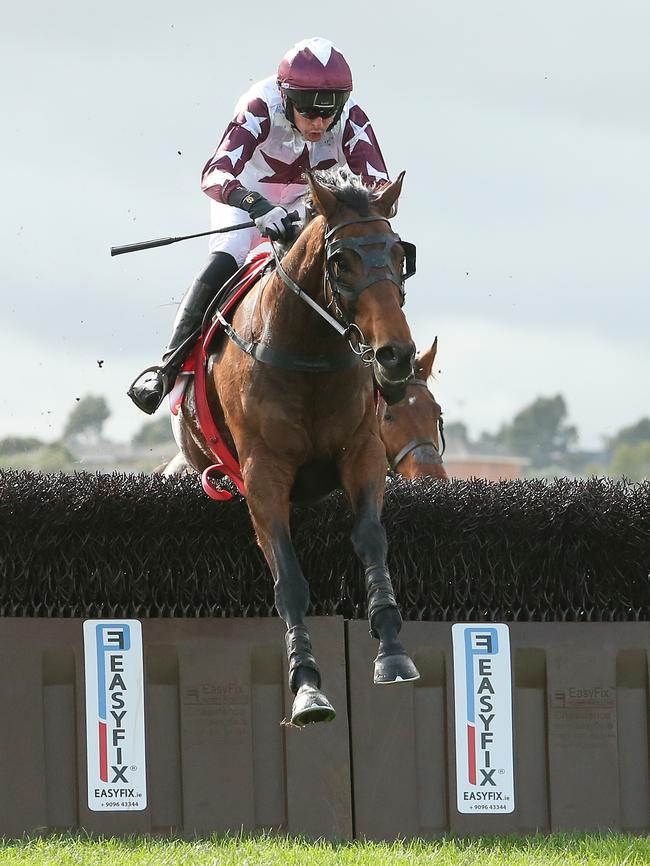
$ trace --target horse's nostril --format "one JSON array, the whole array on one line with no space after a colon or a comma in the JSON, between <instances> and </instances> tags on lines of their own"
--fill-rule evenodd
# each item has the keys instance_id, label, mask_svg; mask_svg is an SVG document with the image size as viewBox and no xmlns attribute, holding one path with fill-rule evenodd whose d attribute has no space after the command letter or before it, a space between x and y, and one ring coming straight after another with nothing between
<instances>
[{"instance_id":1,"label":"horse's nostril","mask_svg":"<svg viewBox=\"0 0 650 866\"><path fill-rule=\"evenodd\" d=\"M393 346L388 345L379 349L376 353L376 359L383 367L388 368L394 367L399 361L398 354Z\"/></svg>"},{"instance_id":2,"label":"horse's nostril","mask_svg":"<svg viewBox=\"0 0 650 866\"><path fill-rule=\"evenodd\" d=\"M378 363L386 369L394 369L400 366L410 363L414 355L414 348L410 345L388 344L378 349L375 356Z\"/></svg>"}]
</instances>

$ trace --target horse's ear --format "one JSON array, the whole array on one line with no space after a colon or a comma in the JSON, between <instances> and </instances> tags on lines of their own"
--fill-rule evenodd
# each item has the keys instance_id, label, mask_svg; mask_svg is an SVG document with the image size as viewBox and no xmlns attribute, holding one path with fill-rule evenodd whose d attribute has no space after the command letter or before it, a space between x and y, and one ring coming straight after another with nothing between
<instances>
[{"instance_id":1,"label":"horse's ear","mask_svg":"<svg viewBox=\"0 0 650 866\"><path fill-rule=\"evenodd\" d=\"M431 376L434 362L437 351L437 335L431 347L421 354L416 357L416 367L422 374L422 378L427 379Z\"/></svg>"},{"instance_id":2,"label":"horse's ear","mask_svg":"<svg viewBox=\"0 0 650 866\"><path fill-rule=\"evenodd\" d=\"M393 216L396 212L396 203L401 193L403 180L406 172L402 171L398 176L396 180L390 183L383 188L381 192L374 201L375 205L382 214L386 217Z\"/></svg>"},{"instance_id":3,"label":"horse's ear","mask_svg":"<svg viewBox=\"0 0 650 866\"><path fill-rule=\"evenodd\" d=\"M327 219L333 215L338 206L338 201L335 195L327 188L316 180L312 173L307 173L306 175L310 190L311 198L315 209Z\"/></svg>"}]
</instances>

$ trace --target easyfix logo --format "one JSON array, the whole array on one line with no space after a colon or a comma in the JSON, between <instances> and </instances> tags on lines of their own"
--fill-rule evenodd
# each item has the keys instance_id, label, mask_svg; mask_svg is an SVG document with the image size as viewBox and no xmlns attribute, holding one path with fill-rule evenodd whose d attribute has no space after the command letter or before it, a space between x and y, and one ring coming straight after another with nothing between
<instances>
[{"instance_id":1,"label":"easyfix logo","mask_svg":"<svg viewBox=\"0 0 650 866\"><path fill-rule=\"evenodd\" d=\"M457 807L460 812L497 811L511 812L514 808L514 776L513 767L511 669L509 631L506 624L455 624L452 628L454 671L454 701L456 744Z\"/></svg>"},{"instance_id":2,"label":"easyfix logo","mask_svg":"<svg viewBox=\"0 0 650 866\"><path fill-rule=\"evenodd\" d=\"M101 781L113 784L120 782L128 784L127 766L123 764L124 742L126 735L126 719L128 712L126 705L128 689L123 677L125 656L131 647L130 628L128 624L109 624L99 623L96 629L98 700L99 776ZM110 728L110 742L108 733Z\"/></svg>"},{"instance_id":3,"label":"easyfix logo","mask_svg":"<svg viewBox=\"0 0 650 866\"><path fill-rule=\"evenodd\" d=\"M494 741L494 731L489 730L495 719L493 698L495 694L492 678L494 673L490 656L498 654L498 636L495 628L477 630L468 628L465 632L465 644L467 699L467 748L468 780L471 785L477 785L477 768L479 751L482 765L479 769L479 786L491 785L495 787L494 775L496 768L491 766L492 760L491 747ZM478 655L477 670L475 674L475 659Z\"/></svg>"}]
</instances>

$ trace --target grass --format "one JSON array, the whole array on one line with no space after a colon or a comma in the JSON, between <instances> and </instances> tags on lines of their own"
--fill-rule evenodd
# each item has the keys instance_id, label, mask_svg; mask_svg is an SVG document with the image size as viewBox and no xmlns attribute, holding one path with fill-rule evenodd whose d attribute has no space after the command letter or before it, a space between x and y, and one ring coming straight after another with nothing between
<instances>
[{"instance_id":1,"label":"grass","mask_svg":"<svg viewBox=\"0 0 650 866\"><path fill-rule=\"evenodd\" d=\"M428 863L438 866L556 866L637 866L650 863L650 837L618 834L556 834L551 836L503 837L384 843L353 843L309 842L301 839L266 836L233 836L187 841L144 838L118 839L99 839L73 835L0 841L0 864L8 866L137 866L241 866L381 866L423 866Z\"/></svg>"}]
</instances>

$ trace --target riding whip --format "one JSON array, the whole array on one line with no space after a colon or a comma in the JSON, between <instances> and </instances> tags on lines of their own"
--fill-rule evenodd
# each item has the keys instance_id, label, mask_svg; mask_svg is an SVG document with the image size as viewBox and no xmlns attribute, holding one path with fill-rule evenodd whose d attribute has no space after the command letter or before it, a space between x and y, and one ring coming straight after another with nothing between
<instances>
[{"instance_id":1,"label":"riding whip","mask_svg":"<svg viewBox=\"0 0 650 866\"><path fill-rule=\"evenodd\" d=\"M254 221L247 221L247 222L199 233L176 237L171 237L155 239L122 246L111 247L111 256L163 246L190 239L206 236L217 233L224 233L248 228L252 228L256 225ZM296 222L301 218L297 211L293 211L283 218L283 222L286 220L291 223Z\"/></svg>"}]
</instances>

